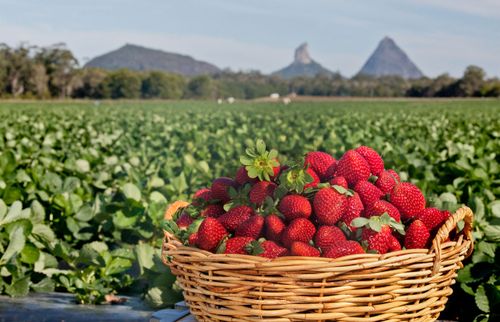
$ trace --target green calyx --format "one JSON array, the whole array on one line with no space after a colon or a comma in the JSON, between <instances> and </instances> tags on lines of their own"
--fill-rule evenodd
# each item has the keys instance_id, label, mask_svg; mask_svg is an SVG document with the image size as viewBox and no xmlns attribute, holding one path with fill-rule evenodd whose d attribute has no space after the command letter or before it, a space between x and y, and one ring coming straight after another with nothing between
<instances>
[{"instance_id":1,"label":"green calyx","mask_svg":"<svg viewBox=\"0 0 500 322\"><path fill-rule=\"evenodd\" d=\"M398 222L393 218L385 211L381 216L373 216L369 218L360 217L352 220L351 225L358 228L367 227L372 230L379 233L382 229L382 225L386 225L390 226L393 230L398 232L399 234L403 235L405 234L404 225Z\"/></svg>"},{"instance_id":2,"label":"green calyx","mask_svg":"<svg viewBox=\"0 0 500 322\"><path fill-rule=\"evenodd\" d=\"M308 173L307 174L306 169L302 168L298 168L293 167L288 169L282 174L281 174L279 179L280 181L280 186L283 186L287 191L301 193L304 191L304 187L308 184L314 181L313 177Z\"/></svg>"},{"instance_id":3,"label":"green calyx","mask_svg":"<svg viewBox=\"0 0 500 322\"><path fill-rule=\"evenodd\" d=\"M244 186L239 189L235 189L234 187L230 187L228 191L228 193L230 197L230 201L226 203L223 207L226 212L233 208L237 206L244 205L249 205L249 193L251 189L251 185L249 184L245 184Z\"/></svg>"},{"instance_id":4,"label":"green calyx","mask_svg":"<svg viewBox=\"0 0 500 322\"><path fill-rule=\"evenodd\" d=\"M244 165L248 175L251 178L257 178L262 181L271 181L271 178L274 174L274 168L280 165L277 160L278 154L277 150L273 149L269 151L266 150L266 145L264 141L259 139L254 143L251 141L246 150L246 155L241 157L240 162Z\"/></svg>"},{"instance_id":5,"label":"green calyx","mask_svg":"<svg viewBox=\"0 0 500 322\"><path fill-rule=\"evenodd\" d=\"M253 241L245 246L245 248L246 252L250 255L259 255L263 253L264 251L264 249L261 244L261 243L260 239L259 241Z\"/></svg>"}]
</instances>

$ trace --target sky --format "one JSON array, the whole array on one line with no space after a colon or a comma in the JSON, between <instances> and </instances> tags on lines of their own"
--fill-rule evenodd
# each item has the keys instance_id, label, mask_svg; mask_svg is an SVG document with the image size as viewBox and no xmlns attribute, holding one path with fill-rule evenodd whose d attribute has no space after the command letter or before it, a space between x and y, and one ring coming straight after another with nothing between
<instances>
[{"instance_id":1,"label":"sky","mask_svg":"<svg viewBox=\"0 0 500 322\"><path fill-rule=\"evenodd\" d=\"M328 69L350 76L356 74L384 36L392 37L425 74L431 78L446 72L458 78L469 64L483 67L489 77L500 76L500 0L305 0L301 1L289 0L90 0L83 1L61 0L0 0L0 43L16 46L22 42L42 46L65 42L82 64L90 58L118 48L128 43L189 55L197 59L210 62L220 67L235 70L259 70L267 74L288 65L293 59L294 49L304 42L308 43L311 56Z\"/></svg>"}]
</instances>

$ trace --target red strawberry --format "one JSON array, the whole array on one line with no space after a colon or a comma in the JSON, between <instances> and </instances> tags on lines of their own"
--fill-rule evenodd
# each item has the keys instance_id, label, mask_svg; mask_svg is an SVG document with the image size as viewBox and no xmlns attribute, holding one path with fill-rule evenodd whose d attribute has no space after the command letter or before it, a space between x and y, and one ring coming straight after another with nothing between
<instances>
[{"instance_id":1,"label":"red strawberry","mask_svg":"<svg viewBox=\"0 0 500 322\"><path fill-rule=\"evenodd\" d=\"M218 220L214 218L207 217L202 222L197 233L198 237L196 241L196 245L201 249L209 251L215 251L218 245L224 237L228 234L226 230Z\"/></svg>"},{"instance_id":2,"label":"red strawberry","mask_svg":"<svg viewBox=\"0 0 500 322\"><path fill-rule=\"evenodd\" d=\"M346 180L350 187L354 187L358 181L367 181L370 176L370 168L368 163L360 154L353 150L348 150L342 157L338 162L336 168L335 176L343 176Z\"/></svg>"},{"instance_id":3,"label":"red strawberry","mask_svg":"<svg viewBox=\"0 0 500 322\"><path fill-rule=\"evenodd\" d=\"M293 241L299 241L308 242L312 239L314 235L316 230L314 225L308 219L302 218L297 218L290 222L290 224L283 230L282 237L282 242L286 247L290 247Z\"/></svg>"},{"instance_id":4,"label":"red strawberry","mask_svg":"<svg viewBox=\"0 0 500 322\"><path fill-rule=\"evenodd\" d=\"M230 232L234 232L238 226L252 216L255 213L251 207L242 205L243 206L238 206L231 209L227 212L218 218L219 222Z\"/></svg>"},{"instance_id":5,"label":"red strawberry","mask_svg":"<svg viewBox=\"0 0 500 322\"><path fill-rule=\"evenodd\" d=\"M290 252L292 256L298 256L315 257L319 257L320 255L320 251L314 247L306 243L298 241L294 241L291 246L290 248Z\"/></svg>"},{"instance_id":6,"label":"red strawberry","mask_svg":"<svg viewBox=\"0 0 500 322\"><path fill-rule=\"evenodd\" d=\"M288 250L272 241L263 241L261 244L263 251L262 253L258 254L258 256L269 258L275 258L283 256L287 253Z\"/></svg>"},{"instance_id":7,"label":"red strawberry","mask_svg":"<svg viewBox=\"0 0 500 322\"><path fill-rule=\"evenodd\" d=\"M259 238L263 229L265 218L259 215L253 215L245 221L238 226L235 231L235 236L240 236L251 237L255 239Z\"/></svg>"},{"instance_id":8,"label":"red strawberry","mask_svg":"<svg viewBox=\"0 0 500 322\"><path fill-rule=\"evenodd\" d=\"M376 186L371 183L367 181L360 181L355 185L354 189L359 195L362 201L364 206L366 209L372 206L374 202L380 199L383 195L383 194Z\"/></svg>"},{"instance_id":9,"label":"red strawberry","mask_svg":"<svg viewBox=\"0 0 500 322\"><path fill-rule=\"evenodd\" d=\"M311 215L312 211L311 205L309 201L306 197L297 194L287 195L287 196L283 197L278 206L278 210L285 216L286 220L290 221L296 218L301 218L299 217L307 218Z\"/></svg>"},{"instance_id":10,"label":"red strawberry","mask_svg":"<svg viewBox=\"0 0 500 322\"><path fill-rule=\"evenodd\" d=\"M341 229L335 226L322 226L318 228L318 229L314 237L314 242L316 247L318 247L324 251L329 248L334 246L338 242L347 239Z\"/></svg>"},{"instance_id":11,"label":"red strawberry","mask_svg":"<svg viewBox=\"0 0 500 322\"><path fill-rule=\"evenodd\" d=\"M418 187L408 182L404 182L395 186L393 190L390 195L390 201L399 211L401 215L401 219L405 221L409 220L418 215L421 211L425 209L426 202L424 196Z\"/></svg>"},{"instance_id":12,"label":"red strawberry","mask_svg":"<svg viewBox=\"0 0 500 322\"><path fill-rule=\"evenodd\" d=\"M371 229L367 227L364 227L362 233L361 240L367 244L367 249L376 251L380 254L385 254L389 249L389 241L391 240L392 232L390 226L386 225L382 225L381 230L378 232Z\"/></svg>"},{"instance_id":13,"label":"red strawberry","mask_svg":"<svg viewBox=\"0 0 500 322\"><path fill-rule=\"evenodd\" d=\"M436 208L426 208L420 212L415 218L418 219L423 222L430 232L436 228L439 228L446 220L449 216L451 214L447 211L442 211Z\"/></svg>"},{"instance_id":14,"label":"red strawberry","mask_svg":"<svg viewBox=\"0 0 500 322\"><path fill-rule=\"evenodd\" d=\"M225 211L222 205L218 204L209 204L211 205L207 205L201 212L200 215L203 217L210 217L217 218L221 216L221 215L225 213Z\"/></svg>"},{"instance_id":15,"label":"red strawberry","mask_svg":"<svg viewBox=\"0 0 500 322\"><path fill-rule=\"evenodd\" d=\"M409 226L406 231L404 243L406 249L416 249L425 248L429 240L430 234L428 229L423 222L419 220L414 220Z\"/></svg>"},{"instance_id":16,"label":"red strawberry","mask_svg":"<svg viewBox=\"0 0 500 322\"><path fill-rule=\"evenodd\" d=\"M230 178L225 177L222 177L215 179L212 183L211 189L212 193L212 198L215 199L219 200L223 203L227 202L230 199L228 191L229 188L232 187L236 188L237 187L237 183Z\"/></svg>"},{"instance_id":17,"label":"red strawberry","mask_svg":"<svg viewBox=\"0 0 500 322\"><path fill-rule=\"evenodd\" d=\"M394 235L392 235L389 237L389 241L388 246L389 244L388 252L397 251L401 250L401 245L398 240Z\"/></svg>"},{"instance_id":18,"label":"red strawberry","mask_svg":"<svg viewBox=\"0 0 500 322\"><path fill-rule=\"evenodd\" d=\"M310 168L309 167L306 171L313 179L313 181L309 183L304 186L304 189L310 188L314 188L315 187L320 183L320 179L314 170Z\"/></svg>"},{"instance_id":19,"label":"red strawberry","mask_svg":"<svg viewBox=\"0 0 500 322\"><path fill-rule=\"evenodd\" d=\"M198 233L196 232L192 233L188 238L188 244L191 246L195 246L197 243L198 237Z\"/></svg>"},{"instance_id":20,"label":"red strawberry","mask_svg":"<svg viewBox=\"0 0 500 322\"><path fill-rule=\"evenodd\" d=\"M345 195L340 193L334 188L323 188L317 192L314 198L313 202L313 206L317 219L320 224L327 225L332 225L336 223L342 216L345 210L347 202L347 199Z\"/></svg>"},{"instance_id":21,"label":"red strawberry","mask_svg":"<svg viewBox=\"0 0 500 322\"><path fill-rule=\"evenodd\" d=\"M341 176L339 176L331 179L329 183L332 185L337 185L342 187L346 189L348 188L348 184L345 178Z\"/></svg>"},{"instance_id":22,"label":"red strawberry","mask_svg":"<svg viewBox=\"0 0 500 322\"><path fill-rule=\"evenodd\" d=\"M365 217L369 218L373 216L379 216L383 214L383 213L387 213L398 222L400 222L400 214L397 208L395 207L390 203L384 200L377 200L364 213Z\"/></svg>"},{"instance_id":23,"label":"red strawberry","mask_svg":"<svg viewBox=\"0 0 500 322\"><path fill-rule=\"evenodd\" d=\"M337 258L349 255L355 254L359 254L366 253L358 242L349 240L344 240L346 241L341 241L337 243L334 247L328 248L323 254L324 257L333 258Z\"/></svg>"},{"instance_id":24,"label":"red strawberry","mask_svg":"<svg viewBox=\"0 0 500 322\"><path fill-rule=\"evenodd\" d=\"M347 203L345 211L342 217L341 216L341 221L345 223L352 232L356 232L357 228L351 225L351 221L356 218L360 217L362 212L364 208L363 204L357 192L354 192L353 196L348 197L347 199Z\"/></svg>"},{"instance_id":25,"label":"red strawberry","mask_svg":"<svg viewBox=\"0 0 500 322\"><path fill-rule=\"evenodd\" d=\"M367 162L369 164L370 170L372 174L378 176L384 169L384 162L380 155L374 150L372 148L365 146L361 146L355 149L355 151L359 153Z\"/></svg>"},{"instance_id":26,"label":"red strawberry","mask_svg":"<svg viewBox=\"0 0 500 322\"><path fill-rule=\"evenodd\" d=\"M267 239L269 240L276 241L280 241L281 239L281 234L283 230L285 227L285 225L280 217L274 214L272 214L265 217L265 230L266 230L265 234Z\"/></svg>"},{"instance_id":27,"label":"red strawberry","mask_svg":"<svg viewBox=\"0 0 500 322\"><path fill-rule=\"evenodd\" d=\"M207 202L211 200L212 198L212 193L210 189L206 188L202 188L195 192L192 199L193 199L192 204L196 206L202 205L202 204Z\"/></svg>"},{"instance_id":28,"label":"red strawberry","mask_svg":"<svg viewBox=\"0 0 500 322\"><path fill-rule=\"evenodd\" d=\"M251 178L249 177L246 169L245 166L241 166L237 171L236 175L235 176L235 180L239 185L243 185L247 183L254 183L258 181L258 179L256 178Z\"/></svg>"},{"instance_id":29,"label":"red strawberry","mask_svg":"<svg viewBox=\"0 0 500 322\"><path fill-rule=\"evenodd\" d=\"M264 201L268 196L272 197L275 189L277 188L277 184L267 181L259 181L253 185L249 193L249 198L251 202L258 206L261 206Z\"/></svg>"},{"instance_id":30,"label":"red strawberry","mask_svg":"<svg viewBox=\"0 0 500 322\"><path fill-rule=\"evenodd\" d=\"M226 242L224 253L227 254L247 254L246 248L248 244L249 244L254 241L254 239L250 237L232 237L234 238L229 238Z\"/></svg>"},{"instance_id":31,"label":"red strawberry","mask_svg":"<svg viewBox=\"0 0 500 322\"><path fill-rule=\"evenodd\" d=\"M385 170L380 173L375 183L375 184L384 194L388 194L393 190L394 186L400 183L400 179L398 174L394 171L394 170L390 169L389 170Z\"/></svg>"},{"instance_id":32,"label":"red strawberry","mask_svg":"<svg viewBox=\"0 0 500 322\"><path fill-rule=\"evenodd\" d=\"M181 229L187 229L188 226L194 221L192 217L186 212L182 212L182 213L179 217L176 222L177 226Z\"/></svg>"},{"instance_id":33,"label":"red strawberry","mask_svg":"<svg viewBox=\"0 0 500 322\"><path fill-rule=\"evenodd\" d=\"M329 175L333 172L336 164L336 160L334 157L327 153L319 151L313 151L315 152L310 152L306 154L305 161L304 165L309 167L318 175L322 182L329 180Z\"/></svg>"}]
</instances>

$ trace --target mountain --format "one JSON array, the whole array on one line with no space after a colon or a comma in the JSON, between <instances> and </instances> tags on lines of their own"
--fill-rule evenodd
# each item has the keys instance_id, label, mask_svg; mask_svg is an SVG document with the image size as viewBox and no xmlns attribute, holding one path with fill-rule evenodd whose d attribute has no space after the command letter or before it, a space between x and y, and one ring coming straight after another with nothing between
<instances>
[{"instance_id":1,"label":"mountain","mask_svg":"<svg viewBox=\"0 0 500 322\"><path fill-rule=\"evenodd\" d=\"M189 56L152 49L131 44L128 44L118 49L92 59L85 64L85 67L96 67L111 70L123 68L140 71L153 70L159 70L189 76L204 74L210 74L218 72L219 68L209 63L196 60Z\"/></svg>"},{"instance_id":2,"label":"mountain","mask_svg":"<svg viewBox=\"0 0 500 322\"><path fill-rule=\"evenodd\" d=\"M295 50L295 57L293 62L288 66L271 74L281 77L285 79L290 79L296 77L302 76L309 77L313 77L319 74L330 75L335 74L322 66L311 58L308 51L308 47L307 43L304 43Z\"/></svg>"},{"instance_id":3,"label":"mountain","mask_svg":"<svg viewBox=\"0 0 500 322\"><path fill-rule=\"evenodd\" d=\"M368 75L378 77L391 75L400 76L404 78L411 79L420 78L424 76L420 69L415 65L401 48L389 37L386 37L381 40L376 49L366 62L359 72L360 75Z\"/></svg>"}]
</instances>

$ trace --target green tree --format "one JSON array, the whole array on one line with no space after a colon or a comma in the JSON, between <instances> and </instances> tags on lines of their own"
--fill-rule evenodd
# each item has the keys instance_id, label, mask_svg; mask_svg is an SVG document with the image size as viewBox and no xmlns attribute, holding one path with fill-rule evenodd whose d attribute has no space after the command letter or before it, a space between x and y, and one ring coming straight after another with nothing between
<instances>
[{"instance_id":1,"label":"green tree","mask_svg":"<svg viewBox=\"0 0 500 322\"><path fill-rule=\"evenodd\" d=\"M206 75L201 75L203 76L198 76L193 78L188 82L187 87L187 91L186 96L189 98L214 98L215 91L215 87L213 81L210 77Z\"/></svg>"},{"instance_id":2,"label":"green tree","mask_svg":"<svg viewBox=\"0 0 500 322\"><path fill-rule=\"evenodd\" d=\"M141 94L141 77L138 72L133 72L127 69L119 69L121 70L114 71L109 74L104 81L103 88L103 96L106 98L110 98L117 99L122 98L131 99L140 98Z\"/></svg>"},{"instance_id":3,"label":"green tree","mask_svg":"<svg viewBox=\"0 0 500 322\"><path fill-rule=\"evenodd\" d=\"M6 82L6 91L14 97L18 97L25 93L27 87L32 76L33 66L33 62L31 58L32 47L23 44L16 48L9 48L4 45L2 50L6 68L4 71Z\"/></svg>"},{"instance_id":4,"label":"green tree","mask_svg":"<svg viewBox=\"0 0 500 322\"><path fill-rule=\"evenodd\" d=\"M81 80L81 85L74 90L73 97L80 98L90 98L97 99L106 97L105 81L108 75L107 71L97 68L83 68L79 73L79 77Z\"/></svg>"},{"instance_id":5,"label":"green tree","mask_svg":"<svg viewBox=\"0 0 500 322\"><path fill-rule=\"evenodd\" d=\"M485 73L483 69L477 66L468 66L466 69L462 78L459 82L458 85L459 92L458 95L467 97L474 96L480 96L480 90L484 83Z\"/></svg>"},{"instance_id":6,"label":"green tree","mask_svg":"<svg viewBox=\"0 0 500 322\"><path fill-rule=\"evenodd\" d=\"M183 94L185 84L182 76L164 73L165 72L154 71L151 72L143 79L141 93L142 91L142 97L147 98L177 99L181 98Z\"/></svg>"}]
</instances>

